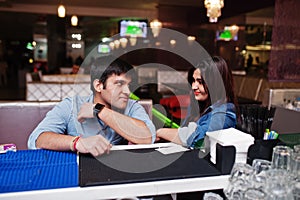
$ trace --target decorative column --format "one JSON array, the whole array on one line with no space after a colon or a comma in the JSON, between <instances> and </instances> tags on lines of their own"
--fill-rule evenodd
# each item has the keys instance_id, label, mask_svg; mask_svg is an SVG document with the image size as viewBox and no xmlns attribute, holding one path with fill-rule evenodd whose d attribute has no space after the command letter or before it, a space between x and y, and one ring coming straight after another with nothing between
<instances>
[{"instance_id":1,"label":"decorative column","mask_svg":"<svg viewBox=\"0 0 300 200\"><path fill-rule=\"evenodd\" d=\"M300 17L300 0L275 0L275 9L273 25L272 40L272 44L270 56L269 68L268 76L270 81L300 81L300 25L299 21Z\"/></svg>"},{"instance_id":2,"label":"decorative column","mask_svg":"<svg viewBox=\"0 0 300 200\"><path fill-rule=\"evenodd\" d=\"M60 18L57 16L52 15L48 15L47 18L47 29L48 49L48 64L49 72L52 73L59 73L59 67L62 67L66 58L66 18Z\"/></svg>"}]
</instances>

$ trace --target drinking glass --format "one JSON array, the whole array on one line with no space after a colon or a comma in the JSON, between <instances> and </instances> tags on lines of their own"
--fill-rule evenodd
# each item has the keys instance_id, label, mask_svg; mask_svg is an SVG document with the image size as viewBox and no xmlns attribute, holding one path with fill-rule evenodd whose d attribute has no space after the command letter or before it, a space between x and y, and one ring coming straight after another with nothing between
<instances>
[{"instance_id":1,"label":"drinking glass","mask_svg":"<svg viewBox=\"0 0 300 200\"><path fill-rule=\"evenodd\" d=\"M254 188L249 188L245 191L244 198L246 200L267 200L267 193L264 191L260 189Z\"/></svg>"},{"instance_id":2,"label":"drinking glass","mask_svg":"<svg viewBox=\"0 0 300 200\"><path fill-rule=\"evenodd\" d=\"M259 159L254 159L252 165L252 166L254 169L254 173L252 177L251 178L251 183L253 188L258 188L262 189L265 187L267 178L269 178L266 176L266 172L271 169L271 162L267 160Z\"/></svg>"},{"instance_id":3,"label":"drinking glass","mask_svg":"<svg viewBox=\"0 0 300 200\"><path fill-rule=\"evenodd\" d=\"M247 188L251 187L250 183L247 181L242 179L238 179L232 182L228 182L230 183L225 187L223 191L228 200L243 200L244 194L247 189Z\"/></svg>"},{"instance_id":4,"label":"drinking glass","mask_svg":"<svg viewBox=\"0 0 300 200\"><path fill-rule=\"evenodd\" d=\"M292 190L293 192L293 187L290 187L290 185L286 183L290 183L291 181L288 171L284 169L271 169L266 172L267 179L266 188L265 190L268 194L268 198L271 199L282 200L286 200L293 199L293 195Z\"/></svg>"},{"instance_id":5,"label":"drinking glass","mask_svg":"<svg viewBox=\"0 0 300 200\"><path fill-rule=\"evenodd\" d=\"M294 152L300 153L300 144L296 145L295 144L293 150L294 148Z\"/></svg>"},{"instance_id":6,"label":"drinking glass","mask_svg":"<svg viewBox=\"0 0 300 200\"><path fill-rule=\"evenodd\" d=\"M227 198L230 199L234 199L236 200L243 199L245 190L250 187L251 187L251 177L254 173L254 169L249 165L244 163L235 163L235 164L232 169L229 179L229 183L225 189L224 188L224 193Z\"/></svg>"},{"instance_id":7,"label":"drinking glass","mask_svg":"<svg viewBox=\"0 0 300 200\"><path fill-rule=\"evenodd\" d=\"M272 167L276 169L284 169L289 171L290 169L290 163L292 151L293 151L290 147L286 146L276 146L273 148L272 163Z\"/></svg>"},{"instance_id":8,"label":"drinking glass","mask_svg":"<svg viewBox=\"0 0 300 200\"><path fill-rule=\"evenodd\" d=\"M254 159L252 165L253 169L254 167L254 172L257 174L259 174L264 171L271 169L271 165L272 163L270 161L261 159Z\"/></svg>"},{"instance_id":9,"label":"drinking glass","mask_svg":"<svg viewBox=\"0 0 300 200\"><path fill-rule=\"evenodd\" d=\"M233 182L239 179L241 179L247 181L249 180L251 175L254 173L254 169L249 164L243 163L235 163L232 169L230 176L229 181Z\"/></svg>"},{"instance_id":10,"label":"drinking glass","mask_svg":"<svg viewBox=\"0 0 300 200\"><path fill-rule=\"evenodd\" d=\"M293 179L298 179L299 181L300 177L300 152L292 152L291 159L290 167L291 169L290 168L291 175Z\"/></svg>"},{"instance_id":11,"label":"drinking glass","mask_svg":"<svg viewBox=\"0 0 300 200\"><path fill-rule=\"evenodd\" d=\"M300 198L300 180L295 180L293 186L294 184L293 191L293 195L295 200L299 200Z\"/></svg>"}]
</instances>

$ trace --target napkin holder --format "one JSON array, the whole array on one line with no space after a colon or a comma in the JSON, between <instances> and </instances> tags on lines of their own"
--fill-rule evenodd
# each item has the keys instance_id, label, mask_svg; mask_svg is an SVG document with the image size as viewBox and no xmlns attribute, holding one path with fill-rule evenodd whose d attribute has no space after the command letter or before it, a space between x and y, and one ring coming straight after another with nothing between
<instances>
[{"instance_id":1,"label":"napkin holder","mask_svg":"<svg viewBox=\"0 0 300 200\"><path fill-rule=\"evenodd\" d=\"M216 162L215 167L223 174L230 174L230 173L235 162L236 152L236 148L233 146L222 146L221 144L217 143L216 146Z\"/></svg>"}]
</instances>

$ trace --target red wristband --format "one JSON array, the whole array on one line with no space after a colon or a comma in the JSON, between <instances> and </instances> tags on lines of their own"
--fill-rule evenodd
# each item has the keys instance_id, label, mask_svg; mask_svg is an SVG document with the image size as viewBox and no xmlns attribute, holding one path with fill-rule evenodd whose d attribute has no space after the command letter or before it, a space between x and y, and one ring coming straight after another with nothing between
<instances>
[{"instance_id":1,"label":"red wristband","mask_svg":"<svg viewBox=\"0 0 300 200\"><path fill-rule=\"evenodd\" d=\"M76 136L73 141L73 150L76 151L77 151L76 145L78 141L80 138L80 136Z\"/></svg>"}]
</instances>

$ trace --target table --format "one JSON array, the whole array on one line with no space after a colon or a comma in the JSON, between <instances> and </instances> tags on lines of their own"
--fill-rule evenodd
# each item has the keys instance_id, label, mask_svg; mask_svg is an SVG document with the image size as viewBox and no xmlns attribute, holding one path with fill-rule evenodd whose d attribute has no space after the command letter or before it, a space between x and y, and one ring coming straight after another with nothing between
<instances>
[{"instance_id":1,"label":"table","mask_svg":"<svg viewBox=\"0 0 300 200\"><path fill-rule=\"evenodd\" d=\"M0 194L0 199L19 199L17 200L28 199L32 200L35 199L54 199L58 197L65 200L70 199L70 200L79 199L109 199L122 198L136 196L152 196L166 194L170 194L186 192L200 191L220 189L224 188L228 182L229 175L219 175L217 176L201 177L167 180L153 181L133 183L119 184L97 186L83 187L72 187L53 189L33 190L29 191L17 192L12 192L4 193ZM135 148L142 148L165 147L173 144L168 143L164 144L142 145L133 145L119 146L112 148L115 150L119 150Z\"/></svg>"},{"instance_id":2,"label":"table","mask_svg":"<svg viewBox=\"0 0 300 200\"><path fill-rule=\"evenodd\" d=\"M123 184L109 185L105 186L79 187L75 187L59 189L40 190L32 191L9 193L0 194L0 199L4 199L7 200L11 199L26 200L41 200L39 199L48 200L52 200L57 198L65 200L69 200L82 199L86 200L103 199L107 199L122 198L136 196L143 196L180 193L182 192L203 191L208 190L221 189L225 187L228 183L229 175L223 175L219 176L216 176L200 178L193 178L176 180L158 181L139 183Z\"/></svg>"}]
</instances>

